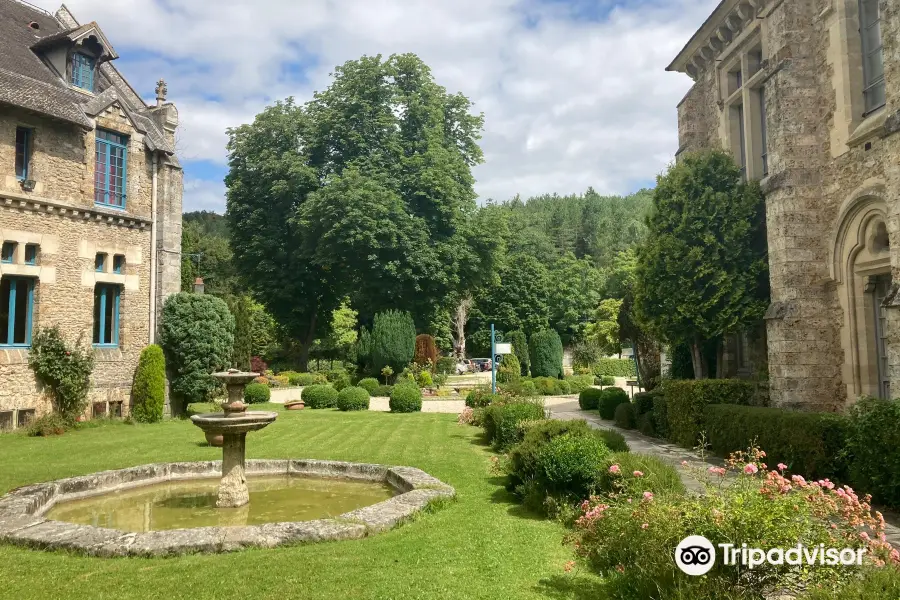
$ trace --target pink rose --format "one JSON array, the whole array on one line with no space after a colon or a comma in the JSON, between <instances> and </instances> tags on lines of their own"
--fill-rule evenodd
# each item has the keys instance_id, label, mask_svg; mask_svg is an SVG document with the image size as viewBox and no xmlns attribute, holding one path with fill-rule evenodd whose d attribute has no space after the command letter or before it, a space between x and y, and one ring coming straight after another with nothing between
<instances>
[{"instance_id":1,"label":"pink rose","mask_svg":"<svg viewBox=\"0 0 900 600\"><path fill-rule=\"evenodd\" d=\"M615 464L613 464L613 465L609 467L609 472L613 474L618 474L620 473L620 469L619 465Z\"/></svg>"},{"instance_id":2,"label":"pink rose","mask_svg":"<svg viewBox=\"0 0 900 600\"><path fill-rule=\"evenodd\" d=\"M643 477L644 473L636 470L636 471L633 472L633 476L638 478Z\"/></svg>"},{"instance_id":3,"label":"pink rose","mask_svg":"<svg viewBox=\"0 0 900 600\"><path fill-rule=\"evenodd\" d=\"M641 526L642 529L646 530L649 526L649 524L647 523L643 523Z\"/></svg>"},{"instance_id":4,"label":"pink rose","mask_svg":"<svg viewBox=\"0 0 900 600\"><path fill-rule=\"evenodd\" d=\"M783 463L779 463L777 466L777 468L781 471L783 471L787 469L789 467Z\"/></svg>"},{"instance_id":5,"label":"pink rose","mask_svg":"<svg viewBox=\"0 0 900 600\"><path fill-rule=\"evenodd\" d=\"M643 494L644 500L648 501L652 501L654 496L652 492L646 490Z\"/></svg>"},{"instance_id":6,"label":"pink rose","mask_svg":"<svg viewBox=\"0 0 900 600\"><path fill-rule=\"evenodd\" d=\"M757 473L758 469L756 465L752 463L750 463L746 465L745 466L743 470L744 474L752 475Z\"/></svg>"}]
</instances>

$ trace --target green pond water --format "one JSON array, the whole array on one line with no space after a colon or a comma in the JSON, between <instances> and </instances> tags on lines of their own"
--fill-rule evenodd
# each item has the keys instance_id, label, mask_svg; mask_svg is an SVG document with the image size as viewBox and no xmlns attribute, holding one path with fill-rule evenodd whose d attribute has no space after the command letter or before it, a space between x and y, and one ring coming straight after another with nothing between
<instances>
[{"instance_id":1,"label":"green pond water","mask_svg":"<svg viewBox=\"0 0 900 600\"><path fill-rule=\"evenodd\" d=\"M289 521L305 521L332 517L386 500L394 495L394 490L388 484L331 479L281 475L247 478L251 502L244 507L223 509L215 507L219 479L206 479L156 484L58 504L45 515L48 519L135 532L214 526L240 526Z\"/></svg>"}]
</instances>

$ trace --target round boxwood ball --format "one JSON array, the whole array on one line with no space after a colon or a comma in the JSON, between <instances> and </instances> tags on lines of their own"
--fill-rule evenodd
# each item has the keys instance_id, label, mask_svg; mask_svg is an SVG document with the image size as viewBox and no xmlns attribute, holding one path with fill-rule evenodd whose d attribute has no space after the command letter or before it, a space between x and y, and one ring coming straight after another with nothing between
<instances>
[{"instance_id":1,"label":"round boxwood ball","mask_svg":"<svg viewBox=\"0 0 900 600\"><path fill-rule=\"evenodd\" d=\"M244 393L244 401L248 404L257 404L269 402L271 393L269 388L267 385L260 383L251 383L246 386Z\"/></svg>"},{"instance_id":2,"label":"round boxwood ball","mask_svg":"<svg viewBox=\"0 0 900 600\"><path fill-rule=\"evenodd\" d=\"M582 410L597 410L599 405L599 401L602 394L602 390L595 388L588 388L579 393L579 405Z\"/></svg>"},{"instance_id":3,"label":"round boxwood ball","mask_svg":"<svg viewBox=\"0 0 900 600\"><path fill-rule=\"evenodd\" d=\"M416 412L421 411L422 405L422 395L421 391L415 383L401 383L392 388L389 401L389 405L391 412L403 413Z\"/></svg>"},{"instance_id":4,"label":"round boxwood ball","mask_svg":"<svg viewBox=\"0 0 900 600\"><path fill-rule=\"evenodd\" d=\"M326 384L319 384L305 387L302 392L301 397L307 407L314 409L334 408L337 404L338 392L333 386Z\"/></svg>"},{"instance_id":5,"label":"round boxwood ball","mask_svg":"<svg viewBox=\"0 0 900 600\"><path fill-rule=\"evenodd\" d=\"M347 387L339 392L337 399L337 406L340 411L354 411L367 410L369 406L369 394L366 389L359 387Z\"/></svg>"}]
</instances>

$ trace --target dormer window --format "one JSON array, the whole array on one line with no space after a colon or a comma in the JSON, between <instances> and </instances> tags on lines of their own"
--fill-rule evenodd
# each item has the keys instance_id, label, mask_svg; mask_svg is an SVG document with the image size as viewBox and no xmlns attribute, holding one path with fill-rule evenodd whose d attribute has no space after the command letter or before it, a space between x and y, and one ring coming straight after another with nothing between
<instances>
[{"instance_id":1,"label":"dormer window","mask_svg":"<svg viewBox=\"0 0 900 600\"><path fill-rule=\"evenodd\" d=\"M71 84L76 87L94 92L94 71L96 64L96 59L90 56L80 52L74 52L72 61Z\"/></svg>"}]
</instances>

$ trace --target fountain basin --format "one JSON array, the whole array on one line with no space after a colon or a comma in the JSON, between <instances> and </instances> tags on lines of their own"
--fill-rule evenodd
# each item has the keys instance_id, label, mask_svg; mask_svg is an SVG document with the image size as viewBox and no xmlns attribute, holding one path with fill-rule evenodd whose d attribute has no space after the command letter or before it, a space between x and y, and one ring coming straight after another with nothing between
<instances>
[{"instance_id":1,"label":"fountain basin","mask_svg":"<svg viewBox=\"0 0 900 600\"><path fill-rule=\"evenodd\" d=\"M200 552L208 553L233 551L251 547L269 548L287 544L333 540L357 539L387 530L408 519L435 500L455 497L455 489L416 468L316 460L246 460L246 471L252 480L258 476L332 478L352 482L380 483L390 487L394 496L371 505L347 511L332 518L302 519L243 526L238 518L237 524L141 532L60 521L50 518L51 509L66 502L98 497L106 494L171 482L207 480L213 488L222 468L221 461L154 464L70 478L18 488L0 499L0 541L41 549L65 549L102 557L125 556L167 556ZM253 510L249 506L226 511Z\"/></svg>"}]
</instances>

